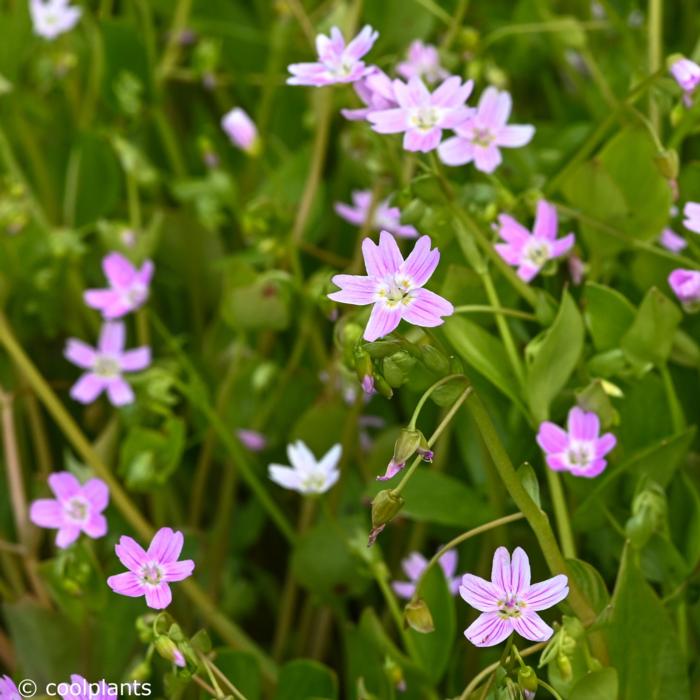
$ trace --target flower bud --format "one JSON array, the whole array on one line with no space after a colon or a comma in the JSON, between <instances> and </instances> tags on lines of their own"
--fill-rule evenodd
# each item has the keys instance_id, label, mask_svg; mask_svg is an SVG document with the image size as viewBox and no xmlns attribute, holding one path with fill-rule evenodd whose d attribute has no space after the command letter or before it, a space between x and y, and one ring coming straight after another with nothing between
<instances>
[{"instance_id":1,"label":"flower bud","mask_svg":"<svg viewBox=\"0 0 700 700\"><path fill-rule=\"evenodd\" d=\"M422 598L412 598L404 609L404 620L405 624L420 633L425 634L433 632L435 628L433 618L429 608Z\"/></svg>"},{"instance_id":2,"label":"flower bud","mask_svg":"<svg viewBox=\"0 0 700 700\"><path fill-rule=\"evenodd\" d=\"M518 674L518 683L521 690L523 691L523 695L526 697L534 698L538 685L538 681L537 676L533 668L529 666L524 666L519 669ZM530 693L529 697L526 693Z\"/></svg>"},{"instance_id":3,"label":"flower bud","mask_svg":"<svg viewBox=\"0 0 700 700\"><path fill-rule=\"evenodd\" d=\"M433 345L425 345L420 348L421 359L428 369L440 375L447 375L449 372L449 360L444 353Z\"/></svg>"},{"instance_id":4,"label":"flower bud","mask_svg":"<svg viewBox=\"0 0 700 700\"><path fill-rule=\"evenodd\" d=\"M404 498L388 489L379 492L372 501L371 511L372 527L369 537L368 546L372 546L387 523L391 521L399 512L405 503Z\"/></svg>"},{"instance_id":5,"label":"flower bud","mask_svg":"<svg viewBox=\"0 0 700 700\"><path fill-rule=\"evenodd\" d=\"M370 357L363 349L359 348L355 353L355 369L359 380L362 386L363 390L366 394L373 394L375 391L374 368Z\"/></svg>"},{"instance_id":6,"label":"flower bud","mask_svg":"<svg viewBox=\"0 0 700 700\"><path fill-rule=\"evenodd\" d=\"M658 484L652 483L634 498L632 510L633 516L626 522L625 531L633 546L639 549L645 545L651 537L661 526L666 514L666 503L664 490Z\"/></svg>"},{"instance_id":7,"label":"flower bud","mask_svg":"<svg viewBox=\"0 0 700 700\"><path fill-rule=\"evenodd\" d=\"M557 656L557 665L563 679L568 681L572 676L572 665L569 657L562 653Z\"/></svg>"},{"instance_id":8,"label":"flower bud","mask_svg":"<svg viewBox=\"0 0 700 700\"><path fill-rule=\"evenodd\" d=\"M386 380L380 375L375 375L375 388L378 393L385 398L390 399L393 395L393 390Z\"/></svg>"},{"instance_id":9,"label":"flower bud","mask_svg":"<svg viewBox=\"0 0 700 700\"><path fill-rule=\"evenodd\" d=\"M657 167L663 176L668 180L677 180L679 169L679 159L677 151L673 149L667 149L659 152L654 159Z\"/></svg>"},{"instance_id":10,"label":"flower bud","mask_svg":"<svg viewBox=\"0 0 700 700\"><path fill-rule=\"evenodd\" d=\"M169 637L164 636L160 636L156 638L154 645L156 650L161 657L181 668L184 668L186 664L184 656L177 646Z\"/></svg>"},{"instance_id":11,"label":"flower bud","mask_svg":"<svg viewBox=\"0 0 700 700\"><path fill-rule=\"evenodd\" d=\"M405 464L416 452L425 440L423 434L419 431L415 429L403 428L395 444L392 461L397 464Z\"/></svg>"}]
</instances>

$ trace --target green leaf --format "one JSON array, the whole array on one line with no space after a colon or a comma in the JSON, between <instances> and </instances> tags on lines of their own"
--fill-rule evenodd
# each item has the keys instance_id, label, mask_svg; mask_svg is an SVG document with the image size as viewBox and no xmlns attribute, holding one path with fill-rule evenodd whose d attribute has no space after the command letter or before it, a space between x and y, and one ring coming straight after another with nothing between
<instances>
[{"instance_id":1,"label":"green leaf","mask_svg":"<svg viewBox=\"0 0 700 700\"><path fill-rule=\"evenodd\" d=\"M579 680L573 688L569 696L569 700L617 700L618 696L618 675L616 669L608 667L590 673Z\"/></svg>"},{"instance_id":2,"label":"green leaf","mask_svg":"<svg viewBox=\"0 0 700 700\"><path fill-rule=\"evenodd\" d=\"M655 288L651 288L647 293L638 310L632 325L622 338L621 345L628 357L636 363L643 364L651 363L659 367L665 364L671 350L676 329L682 318L682 314L677 305Z\"/></svg>"},{"instance_id":3,"label":"green leaf","mask_svg":"<svg viewBox=\"0 0 700 700\"><path fill-rule=\"evenodd\" d=\"M525 462L517 469L518 476L523 486L537 506L541 508L541 503L539 483L534 469L529 463Z\"/></svg>"},{"instance_id":4,"label":"green leaf","mask_svg":"<svg viewBox=\"0 0 700 700\"><path fill-rule=\"evenodd\" d=\"M216 654L216 665L236 688L249 700L259 700L262 696L262 679L260 669L254 657L248 653L229 649L219 649Z\"/></svg>"},{"instance_id":5,"label":"green leaf","mask_svg":"<svg viewBox=\"0 0 700 700\"><path fill-rule=\"evenodd\" d=\"M427 605L431 613L435 628L433 632L427 634L423 634L412 629L407 630L407 634L413 639L413 643L420 657L421 663L432 683L438 683L445 671L451 655L451 650L455 640L456 622L455 601L449 590L444 574L440 566L433 566L425 577L418 592Z\"/></svg>"},{"instance_id":6,"label":"green leaf","mask_svg":"<svg viewBox=\"0 0 700 700\"><path fill-rule=\"evenodd\" d=\"M523 406L518 389L518 383L512 371L508 357L500 341L481 326L460 316L451 316L445 323L442 329L451 345L463 359L517 404Z\"/></svg>"},{"instance_id":7,"label":"green leaf","mask_svg":"<svg viewBox=\"0 0 700 700\"><path fill-rule=\"evenodd\" d=\"M664 606L654 591L643 578L632 549L626 545L613 598L613 609L607 633L611 663L618 670L620 685L620 700L688 700L690 693L686 664L678 639L678 634Z\"/></svg>"},{"instance_id":8,"label":"green leaf","mask_svg":"<svg viewBox=\"0 0 700 700\"><path fill-rule=\"evenodd\" d=\"M634 320L635 314L635 308L621 293L614 289L597 283L587 282L585 290L586 307L584 315L594 343L596 350L603 351L619 347L622 337Z\"/></svg>"},{"instance_id":9,"label":"green leaf","mask_svg":"<svg viewBox=\"0 0 700 700\"><path fill-rule=\"evenodd\" d=\"M569 293L565 291L563 295L560 309L551 327L542 335L537 337L527 346L526 355L529 361L526 383L528 401L533 415L538 422L547 419L551 402L566 384L577 363L583 348L584 330L581 315Z\"/></svg>"},{"instance_id":10,"label":"green leaf","mask_svg":"<svg viewBox=\"0 0 700 700\"><path fill-rule=\"evenodd\" d=\"M459 527L466 529L476 526L493 518L491 507L470 487L450 476L425 468L418 468L407 483L402 493L405 503L401 511L401 515L416 521ZM372 496L386 486L378 482L371 485L369 491Z\"/></svg>"},{"instance_id":11,"label":"green leaf","mask_svg":"<svg viewBox=\"0 0 700 700\"><path fill-rule=\"evenodd\" d=\"M338 687L336 675L331 669L318 662L305 659L298 659L287 663L281 668L274 700L297 700L313 698L322 698L326 700L335 700L338 696Z\"/></svg>"},{"instance_id":12,"label":"green leaf","mask_svg":"<svg viewBox=\"0 0 700 700\"><path fill-rule=\"evenodd\" d=\"M595 612L599 614L607 607L610 601L610 597L604 581L601 575L592 565L585 561L577 559L567 559L567 567L570 575L577 585L577 586L591 604Z\"/></svg>"}]
</instances>

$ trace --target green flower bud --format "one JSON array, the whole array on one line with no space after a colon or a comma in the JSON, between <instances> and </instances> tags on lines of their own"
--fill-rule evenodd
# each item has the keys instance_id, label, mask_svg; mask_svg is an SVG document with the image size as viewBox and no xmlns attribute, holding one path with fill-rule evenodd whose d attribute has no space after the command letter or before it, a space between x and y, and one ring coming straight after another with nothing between
<instances>
[{"instance_id":1,"label":"green flower bud","mask_svg":"<svg viewBox=\"0 0 700 700\"><path fill-rule=\"evenodd\" d=\"M372 546L387 523L389 522L399 513L405 502L403 498L392 490L382 490L373 499L371 508L372 530L369 535L368 546Z\"/></svg>"},{"instance_id":2,"label":"green flower bud","mask_svg":"<svg viewBox=\"0 0 700 700\"><path fill-rule=\"evenodd\" d=\"M562 653L557 656L557 665L560 672L564 680L569 680L572 676L572 665L569 657Z\"/></svg>"},{"instance_id":3,"label":"green flower bud","mask_svg":"<svg viewBox=\"0 0 700 700\"><path fill-rule=\"evenodd\" d=\"M538 684L537 676L533 668L529 666L524 666L519 669L518 674L518 684L523 692L533 692L537 690Z\"/></svg>"},{"instance_id":4,"label":"green flower bud","mask_svg":"<svg viewBox=\"0 0 700 700\"><path fill-rule=\"evenodd\" d=\"M422 598L412 598L404 609L404 620L405 624L420 633L425 634L433 632L435 628L433 618L429 608Z\"/></svg>"},{"instance_id":5,"label":"green flower bud","mask_svg":"<svg viewBox=\"0 0 700 700\"><path fill-rule=\"evenodd\" d=\"M186 664L185 657L174 642L169 637L163 636L158 636L155 641L154 646L159 655L163 658L179 667L184 668Z\"/></svg>"},{"instance_id":6,"label":"green flower bud","mask_svg":"<svg viewBox=\"0 0 700 700\"><path fill-rule=\"evenodd\" d=\"M443 352L433 345L422 345L420 351L421 355L421 359L428 369L440 375L447 375L450 369L449 360Z\"/></svg>"},{"instance_id":7,"label":"green flower bud","mask_svg":"<svg viewBox=\"0 0 700 700\"><path fill-rule=\"evenodd\" d=\"M417 451L425 439L422 433L418 430L414 429L406 428L402 429L394 447L393 460L396 464L405 464Z\"/></svg>"},{"instance_id":8,"label":"green flower bud","mask_svg":"<svg viewBox=\"0 0 700 700\"><path fill-rule=\"evenodd\" d=\"M657 167L663 176L669 180L676 180L679 172L679 159L677 151L673 149L668 149L659 152L654 159Z\"/></svg>"},{"instance_id":9,"label":"green flower bud","mask_svg":"<svg viewBox=\"0 0 700 700\"><path fill-rule=\"evenodd\" d=\"M375 388L379 394L388 399L392 398L393 394L393 390L387 381L380 375L375 375Z\"/></svg>"}]
</instances>

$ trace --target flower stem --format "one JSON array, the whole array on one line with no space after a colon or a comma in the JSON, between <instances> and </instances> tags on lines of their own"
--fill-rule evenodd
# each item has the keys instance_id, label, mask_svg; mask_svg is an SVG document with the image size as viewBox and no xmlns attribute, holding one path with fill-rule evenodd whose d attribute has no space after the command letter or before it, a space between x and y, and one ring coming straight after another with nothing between
<instances>
[{"instance_id":1,"label":"flower stem","mask_svg":"<svg viewBox=\"0 0 700 700\"><path fill-rule=\"evenodd\" d=\"M649 0L648 7L648 69L653 73L659 70L662 66L662 56L663 48L662 44L663 24L663 0ZM649 93L649 118L657 133L659 129L659 109L653 94Z\"/></svg>"},{"instance_id":2,"label":"flower stem","mask_svg":"<svg viewBox=\"0 0 700 700\"><path fill-rule=\"evenodd\" d=\"M537 684L549 692L555 700L563 700L561 695L550 685L544 681L538 678L537 680Z\"/></svg>"},{"instance_id":3,"label":"flower stem","mask_svg":"<svg viewBox=\"0 0 700 700\"><path fill-rule=\"evenodd\" d=\"M438 388L455 379L464 379L463 375L459 374L452 374L447 376L446 376L437 381L424 392L417 404L413 412L412 416L408 425L408 429L414 429L421 410L432 393Z\"/></svg>"},{"instance_id":4,"label":"flower stem","mask_svg":"<svg viewBox=\"0 0 700 700\"><path fill-rule=\"evenodd\" d=\"M508 316L530 321L538 321L535 315L524 311L496 306L482 305L463 305L455 307L454 312L467 314L472 313L486 313L490 314Z\"/></svg>"},{"instance_id":5,"label":"flower stem","mask_svg":"<svg viewBox=\"0 0 700 700\"><path fill-rule=\"evenodd\" d=\"M559 474L549 468L546 468L546 474L556 520L563 553L566 558L576 558L575 543L572 532L565 498Z\"/></svg>"}]
</instances>

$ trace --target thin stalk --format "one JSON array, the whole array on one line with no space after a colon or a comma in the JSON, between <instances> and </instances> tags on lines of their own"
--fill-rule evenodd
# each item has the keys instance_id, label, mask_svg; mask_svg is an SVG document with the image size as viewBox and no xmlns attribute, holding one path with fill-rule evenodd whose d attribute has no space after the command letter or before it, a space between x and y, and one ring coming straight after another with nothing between
<instances>
[{"instance_id":1,"label":"thin stalk","mask_svg":"<svg viewBox=\"0 0 700 700\"><path fill-rule=\"evenodd\" d=\"M662 64L663 50L663 0L649 0L648 5L648 32L647 36L648 64L649 71L653 73L661 68ZM660 118L659 109L653 94L651 92L648 97L649 99L649 118L656 132L658 133L660 124Z\"/></svg>"},{"instance_id":2,"label":"thin stalk","mask_svg":"<svg viewBox=\"0 0 700 700\"><path fill-rule=\"evenodd\" d=\"M565 558L576 558L576 554L575 543L571 527L568 509L559 474L548 468L546 468L546 474L551 498L563 553Z\"/></svg>"},{"instance_id":3,"label":"thin stalk","mask_svg":"<svg viewBox=\"0 0 700 700\"><path fill-rule=\"evenodd\" d=\"M675 433L679 433L684 431L686 427L686 422L683 410L676 391L670 371L667 364L663 364L658 368L661 375L672 421L673 428Z\"/></svg>"},{"instance_id":4,"label":"thin stalk","mask_svg":"<svg viewBox=\"0 0 700 700\"><path fill-rule=\"evenodd\" d=\"M499 662L499 666L503 666L507 661L513 646L513 634L511 634L508 639ZM492 685L495 679L495 678L497 668L489 677L483 688L480 696L480 700L485 700Z\"/></svg>"},{"instance_id":5,"label":"thin stalk","mask_svg":"<svg viewBox=\"0 0 700 700\"><path fill-rule=\"evenodd\" d=\"M207 663L211 670L230 691L237 700L248 700L246 696L237 688L213 662L207 659Z\"/></svg>"},{"instance_id":6,"label":"thin stalk","mask_svg":"<svg viewBox=\"0 0 700 700\"><path fill-rule=\"evenodd\" d=\"M563 700L562 696L549 684L539 678L537 680L538 685L548 691L552 696L556 700Z\"/></svg>"},{"instance_id":7,"label":"thin stalk","mask_svg":"<svg viewBox=\"0 0 700 700\"><path fill-rule=\"evenodd\" d=\"M192 0L178 0L173 16L173 21L170 28L167 44L160 63L156 70L156 77L159 82L164 81L177 64L179 58L181 47L181 35L187 24L192 4Z\"/></svg>"},{"instance_id":8,"label":"thin stalk","mask_svg":"<svg viewBox=\"0 0 700 700\"><path fill-rule=\"evenodd\" d=\"M537 317L533 314L515 309L505 308L495 306L483 305L462 305L454 308L454 313L481 313L508 316L529 321L537 321Z\"/></svg>"},{"instance_id":9,"label":"thin stalk","mask_svg":"<svg viewBox=\"0 0 700 700\"><path fill-rule=\"evenodd\" d=\"M423 394L416 405L408 425L408 429L414 429L418 418L423 407L429 398L435 390L451 381L458 379L465 380L464 376L460 374L452 374L442 378L429 387Z\"/></svg>"}]
</instances>

